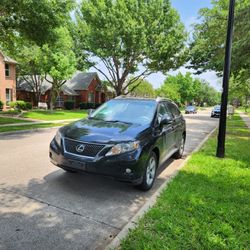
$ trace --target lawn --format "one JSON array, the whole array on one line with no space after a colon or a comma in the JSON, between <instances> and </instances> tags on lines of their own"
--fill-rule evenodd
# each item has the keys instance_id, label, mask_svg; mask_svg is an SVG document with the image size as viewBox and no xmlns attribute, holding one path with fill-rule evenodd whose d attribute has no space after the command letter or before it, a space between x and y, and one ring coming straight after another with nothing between
<instances>
[{"instance_id":1,"label":"lawn","mask_svg":"<svg viewBox=\"0 0 250 250\"><path fill-rule=\"evenodd\" d=\"M244 107L240 107L238 108L237 109L237 110L246 114L249 116L250 116L250 108L247 108L247 113Z\"/></svg>"},{"instance_id":2,"label":"lawn","mask_svg":"<svg viewBox=\"0 0 250 250\"><path fill-rule=\"evenodd\" d=\"M40 128L46 128L60 126L66 125L62 123L43 123L41 124L34 124L26 125L14 126L4 127L0 127L0 133L4 132L8 132L24 130L30 130Z\"/></svg>"},{"instance_id":3,"label":"lawn","mask_svg":"<svg viewBox=\"0 0 250 250\"><path fill-rule=\"evenodd\" d=\"M66 110L54 111L53 112L40 110L32 110L34 111L29 111L24 113L22 117L25 118L29 118L39 120L49 121L54 120L58 120L77 119L81 119L87 117L87 111L85 110L76 110L70 111Z\"/></svg>"},{"instance_id":4,"label":"lawn","mask_svg":"<svg viewBox=\"0 0 250 250\"><path fill-rule=\"evenodd\" d=\"M250 133L243 122L237 114L233 119L228 121L226 145L226 159L219 159L214 157L216 148L216 135L213 135L205 144L201 150L193 155L186 165L162 193L157 202L139 222L136 228L130 232L126 239L122 241L121 249L214 249L249 249L250 243L250 137Z\"/></svg>"},{"instance_id":5,"label":"lawn","mask_svg":"<svg viewBox=\"0 0 250 250\"><path fill-rule=\"evenodd\" d=\"M21 123L29 122L30 121L26 121L12 118L6 117L0 117L0 125L8 124Z\"/></svg>"}]
</instances>

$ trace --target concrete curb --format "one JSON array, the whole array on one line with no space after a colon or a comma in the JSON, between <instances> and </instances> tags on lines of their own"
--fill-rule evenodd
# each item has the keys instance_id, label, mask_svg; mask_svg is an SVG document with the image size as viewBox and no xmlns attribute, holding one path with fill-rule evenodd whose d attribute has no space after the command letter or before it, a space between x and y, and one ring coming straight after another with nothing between
<instances>
[{"instance_id":1,"label":"concrete curb","mask_svg":"<svg viewBox=\"0 0 250 250\"><path fill-rule=\"evenodd\" d=\"M135 228L138 222L147 211L156 203L157 199L160 195L163 190L174 178L178 173L180 169L182 169L186 164L191 157L193 153L197 152L203 145L208 139L216 130L218 127L217 125L200 143L192 152L177 168L170 176L156 191L149 199L139 210L132 218L123 228L118 234L105 249L107 250L116 249L120 246L121 240L123 240L127 235L131 229Z\"/></svg>"},{"instance_id":2,"label":"concrete curb","mask_svg":"<svg viewBox=\"0 0 250 250\"><path fill-rule=\"evenodd\" d=\"M61 126L56 126L45 128L38 128L26 130L13 131L9 132L1 132L0 135L0 139L5 136L19 134L27 134L39 132L45 130L51 130L53 129L62 127L63 125Z\"/></svg>"}]
</instances>

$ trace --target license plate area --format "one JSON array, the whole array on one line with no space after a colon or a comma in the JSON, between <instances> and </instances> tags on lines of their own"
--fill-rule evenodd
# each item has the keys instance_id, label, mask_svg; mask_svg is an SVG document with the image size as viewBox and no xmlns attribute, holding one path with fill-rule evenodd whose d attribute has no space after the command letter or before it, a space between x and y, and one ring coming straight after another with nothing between
<instances>
[{"instance_id":1,"label":"license plate area","mask_svg":"<svg viewBox=\"0 0 250 250\"><path fill-rule=\"evenodd\" d=\"M82 171L86 170L86 162L82 162L71 160L68 161L70 167L73 168L81 170L84 170Z\"/></svg>"}]
</instances>

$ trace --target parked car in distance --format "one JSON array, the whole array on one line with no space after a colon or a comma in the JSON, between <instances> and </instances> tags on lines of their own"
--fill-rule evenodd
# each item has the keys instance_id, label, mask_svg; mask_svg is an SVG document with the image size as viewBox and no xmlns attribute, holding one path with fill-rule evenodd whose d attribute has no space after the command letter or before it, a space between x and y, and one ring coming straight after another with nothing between
<instances>
[{"instance_id":1,"label":"parked car in distance","mask_svg":"<svg viewBox=\"0 0 250 250\"><path fill-rule=\"evenodd\" d=\"M221 107L220 105L215 105L217 106L214 106L211 112L211 117L220 117L220 113Z\"/></svg>"},{"instance_id":2,"label":"parked car in distance","mask_svg":"<svg viewBox=\"0 0 250 250\"><path fill-rule=\"evenodd\" d=\"M185 114L196 114L197 112L197 110L195 106L189 105L191 106L186 106L185 110Z\"/></svg>"},{"instance_id":3,"label":"parked car in distance","mask_svg":"<svg viewBox=\"0 0 250 250\"><path fill-rule=\"evenodd\" d=\"M176 158L182 158L186 136L186 126L185 121L181 113L173 101L158 98L154 99L123 97L118 97L105 103L92 113L86 118L60 128L50 144L50 150L49 154L52 163L68 172L86 172L108 176L121 181L129 182L143 190L148 190L152 187L156 177L157 168L173 155Z\"/></svg>"}]
</instances>

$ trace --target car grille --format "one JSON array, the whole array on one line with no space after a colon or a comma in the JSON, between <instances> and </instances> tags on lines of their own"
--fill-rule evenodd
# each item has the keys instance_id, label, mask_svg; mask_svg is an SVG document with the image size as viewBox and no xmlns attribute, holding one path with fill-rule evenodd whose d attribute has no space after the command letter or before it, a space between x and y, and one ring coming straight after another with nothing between
<instances>
[{"instance_id":1,"label":"car grille","mask_svg":"<svg viewBox=\"0 0 250 250\"><path fill-rule=\"evenodd\" d=\"M83 156L94 157L105 147L105 145L97 144L89 144L78 141L76 141L69 139L65 138L64 141L65 150L69 153L70 153ZM82 152L78 152L77 149L78 145L79 146L82 145L84 146L84 148Z\"/></svg>"}]
</instances>

